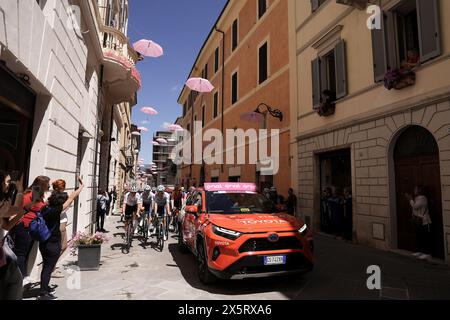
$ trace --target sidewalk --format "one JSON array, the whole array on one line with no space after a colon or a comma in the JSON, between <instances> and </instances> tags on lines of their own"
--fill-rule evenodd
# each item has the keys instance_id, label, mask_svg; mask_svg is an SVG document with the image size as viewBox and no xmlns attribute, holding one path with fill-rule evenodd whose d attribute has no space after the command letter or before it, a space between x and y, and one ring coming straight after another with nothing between
<instances>
[{"instance_id":1,"label":"sidewalk","mask_svg":"<svg viewBox=\"0 0 450 320\"><path fill-rule=\"evenodd\" d=\"M303 276L245 280L241 281L220 281L210 286L204 286L198 281L195 256L188 254L181 254L178 250L177 240L173 235L167 243L162 253L149 246L142 246L137 238L129 254L122 254L121 249L123 229L118 215L107 218L106 228L109 232L110 242L102 246L101 268L97 271L81 272L81 289L69 289L67 284L74 283L67 271L64 279L52 279L52 283L57 284L56 295L61 299L76 300L80 299L99 300L130 300L180 299L184 300L201 299L239 299L243 300L288 299L450 299L450 268L445 265L437 265L394 253L358 245L351 244L321 235L315 237L316 266L313 272ZM366 284L368 278L367 267L373 265L380 266L382 275L381 279L382 289L369 291ZM77 257L68 256L61 264L62 271L66 267L76 264Z\"/></svg>"}]
</instances>

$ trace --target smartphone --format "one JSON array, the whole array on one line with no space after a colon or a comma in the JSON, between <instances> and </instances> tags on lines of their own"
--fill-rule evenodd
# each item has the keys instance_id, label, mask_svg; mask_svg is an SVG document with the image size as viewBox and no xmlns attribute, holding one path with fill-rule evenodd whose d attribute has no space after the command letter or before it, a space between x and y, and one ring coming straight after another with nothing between
<instances>
[{"instance_id":1,"label":"smartphone","mask_svg":"<svg viewBox=\"0 0 450 320\"><path fill-rule=\"evenodd\" d=\"M39 200L40 200L41 196L41 191L39 186L33 186L32 189L32 201L35 202Z\"/></svg>"}]
</instances>

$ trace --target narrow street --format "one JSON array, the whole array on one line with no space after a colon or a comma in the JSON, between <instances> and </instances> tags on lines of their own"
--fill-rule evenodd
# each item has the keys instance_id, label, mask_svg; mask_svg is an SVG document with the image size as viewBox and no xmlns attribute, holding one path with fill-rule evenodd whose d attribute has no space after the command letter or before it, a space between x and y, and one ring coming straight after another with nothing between
<instances>
[{"instance_id":1,"label":"narrow street","mask_svg":"<svg viewBox=\"0 0 450 320\"><path fill-rule=\"evenodd\" d=\"M286 278L251 279L242 281L219 281L215 284L207 287L201 284L197 278L196 261L192 254L183 254L179 252L176 237L172 235L162 254L150 245L144 247L137 238L129 254L122 253L122 224L118 216L108 217L106 228L109 232L110 241L102 247L101 268L97 271L86 271L81 273L81 289L67 289L69 273L64 270L65 278L52 279L52 284L57 284L56 293L60 300L172 300L176 299L189 300L227 299L242 300L325 299L450 299L450 270L447 266L418 261L412 258L367 247L345 243L323 235L317 235L315 240L316 254L316 267L312 273L302 276ZM369 265L378 265L382 272L382 290L368 290L366 286L367 277L366 270ZM76 264L76 257L66 256L61 264L65 269Z\"/></svg>"}]
</instances>

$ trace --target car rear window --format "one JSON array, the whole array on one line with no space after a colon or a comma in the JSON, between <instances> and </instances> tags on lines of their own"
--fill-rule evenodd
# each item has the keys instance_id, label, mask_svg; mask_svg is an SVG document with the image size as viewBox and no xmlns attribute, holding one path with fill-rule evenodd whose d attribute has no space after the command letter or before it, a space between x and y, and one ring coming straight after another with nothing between
<instances>
[{"instance_id":1,"label":"car rear window","mask_svg":"<svg viewBox=\"0 0 450 320\"><path fill-rule=\"evenodd\" d=\"M206 199L207 213L228 214L236 214L269 213L276 213L277 211L274 203L261 194L248 192L207 192Z\"/></svg>"}]
</instances>

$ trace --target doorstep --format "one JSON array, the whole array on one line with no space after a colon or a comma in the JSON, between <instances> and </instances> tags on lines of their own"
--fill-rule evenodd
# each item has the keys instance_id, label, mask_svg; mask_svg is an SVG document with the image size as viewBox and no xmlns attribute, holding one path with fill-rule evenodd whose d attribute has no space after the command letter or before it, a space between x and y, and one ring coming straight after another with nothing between
<instances>
[{"instance_id":1,"label":"doorstep","mask_svg":"<svg viewBox=\"0 0 450 320\"><path fill-rule=\"evenodd\" d=\"M389 249L388 252L389 252L406 257L410 258L412 260L417 261L421 261L426 262L430 264L443 266L450 267L450 262L448 263L445 261L440 259L434 258L432 258L428 260L420 260L413 256L412 257L413 252L401 249Z\"/></svg>"}]
</instances>

